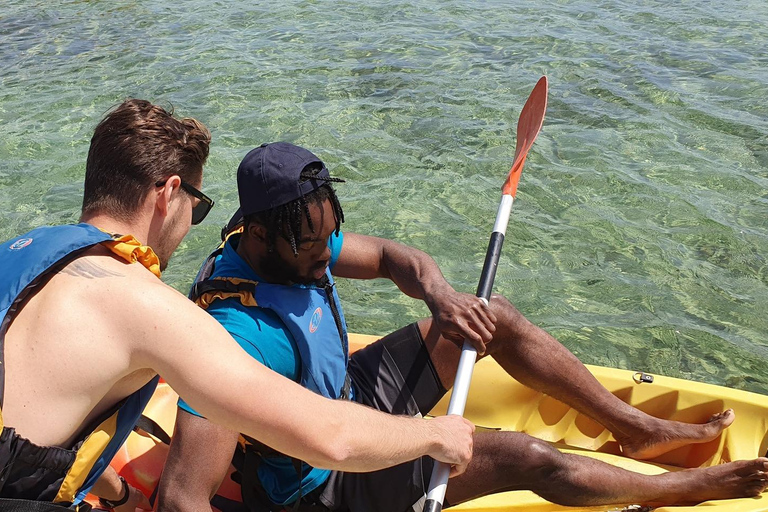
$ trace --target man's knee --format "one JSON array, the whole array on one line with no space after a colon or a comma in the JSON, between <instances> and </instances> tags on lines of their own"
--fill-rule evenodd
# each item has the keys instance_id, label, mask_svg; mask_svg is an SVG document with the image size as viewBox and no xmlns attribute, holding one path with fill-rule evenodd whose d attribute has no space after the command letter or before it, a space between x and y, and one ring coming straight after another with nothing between
<instances>
[{"instance_id":1,"label":"man's knee","mask_svg":"<svg viewBox=\"0 0 768 512\"><path fill-rule=\"evenodd\" d=\"M500 294L494 293L491 296L489 304L490 304L492 308L501 308L514 307L508 299L504 296Z\"/></svg>"},{"instance_id":2,"label":"man's knee","mask_svg":"<svg viewBox=\"0 0 768 512\"><path fill-rule=\"evenodd\" d=\"M578 475L574 473L573 459L545 442L538 440L531 443L523 456L521 462L524 466L523 470L526 477L527 489L548 500L563 505L576 505L583 504L574 496L568 496L576 491L574 476L578 479Z\"/></svg>"},{"instance_id":3,"label":"man's knee","mask_svg":"<svg viewBox=\"0 0 768 512\"><path fill-rule=\"evenodd\" d=\"M564 458L562 453L547 443L538 439L534 439L523 452L520 462L531 475L543 481L550 479L554 474L563 469L564 463Z\"/></svg>"},{"instance_id":4,"label":"man's knee","mask_svg":"<svg viewBox=\"0 0 768 512\"><path fill-rule=\"evenodd\" d=\"M530 477L532 481L543 481L564 468L565 463L563 454L545 442L524 434L513 432L488 433L488 437L482 440L476 436L475 451L477 455L491 460L495 469L511 472L526 478Z\"/></svg>"},{"instance_id":5,"label":"man's knee","mask_svg":"<svg viewBox=\"0 0 768 512\"><path fill-rule=\"evenodd\" d=\"M504 350L504 346L510 344L514 345L520 340L525 338L532 325L517 309L506 297L498 294L493 294L490 302L490 306L497 318L496 326L496 330L493 341L488 345L490 353L493 354L494 350Z\"/></svg>"},{"instance_id":6,"label":"man's knee","mask_svg":"<svg viewBox=\"0 0 768 512\"><path fill-rule=\"evenodd\" d=\"M509 300L505 296L493 293L491 297L489 304L499 321L515 322L516 323L526 319Z\"/></svg>"}]
</instances>

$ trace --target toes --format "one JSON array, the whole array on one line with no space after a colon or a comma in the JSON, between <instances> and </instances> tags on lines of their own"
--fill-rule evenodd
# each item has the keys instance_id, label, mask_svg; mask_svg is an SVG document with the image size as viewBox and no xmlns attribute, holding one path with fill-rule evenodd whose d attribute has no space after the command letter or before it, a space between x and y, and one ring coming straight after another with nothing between
<instances>
[{"instance_id":1,"label":"toes","mask_svg":"<svg viewBox=\"0 0 768 512\"><path fill-rule=\"evenodd\" d=\"M768 459L764 458L753 459L755 460L743 461L736 461L728 464L734 464L734 473L741 478L768 478L765 471L768 471Z\"/></svg>"},{"instance_id":2,"label":"toes","mask_svg":"<svg viewBox=\"0 0 768 512\"><path fill-rule=\"evenodd\" d=\"M724 428L732 424L735 418L735 414L732 409L728 409L720 413L714 415L709 419L708 423L720 423L720 427Z\"/></svg>"},{"instance_id":3,"label":"toes","mask_svg":"<svg viewBox=\"0 0 768 512\"><path fill-rule=\"evenodd\" d=\"M765 484L752 484L754 485L750 485L747 489L747 494L750 496L758 496L762 493L765 488Z\"/></svg>"}]
</instances>

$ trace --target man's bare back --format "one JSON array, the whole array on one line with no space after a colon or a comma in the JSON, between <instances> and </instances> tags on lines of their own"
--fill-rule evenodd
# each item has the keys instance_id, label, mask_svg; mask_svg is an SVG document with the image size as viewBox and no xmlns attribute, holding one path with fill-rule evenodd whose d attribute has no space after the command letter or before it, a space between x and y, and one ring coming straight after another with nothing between
<instances>
[{"instance_id":1,"label":"man's bare back","mask_svg":"<svg viewBox=\"0 0 768 512\"><path fill-rule=\"evenodd\" d=\"M142 266L128 264L115 258L104 247L95 247L60 270L24 304L9 328L5 340L6 382L3 416L6 423L14 426L19 434L40 445L71 446L82 429L124 398L140 388L154 377L154 370L138 367L130 357L135 333L131 324L132 294L153 294L157 288L166 286Z\"/></svg>"},{"instance_id":2,"label":"man's bare back","mask_svg":"<svg viewBox=\"0 0 768 512\"><path fill-rule=\"evenodd\" d=\"M357 422L340 426L340 418L330 419L326 427L316 424L312 433L301 427L307 414L328 417L319 411L329 404L332 409L352 407L363 416L370 413L358 406L325 400L268 370L242 352L228 333L213 319L184 296L162 282L139 264L128 265L100 251L77 260L60 272L21 309L6 338L7 360L5 422L37 444L64 444L77 436L83 425L140 387L158 373L209 417L231 428L243 431L290 452L308 451L327 462L332 450L349 448L333 447L334 439L356 429ZM390 450L393 460L400 460L422 442L416 441L412 447L393 437ZM367 457L361 449L360 459L352 466L391 465L389 460L374 462L379 450ZM261 394L259 401L247 399L255 393L231 393L232 389L246 390L267 389L280 391ZM306 408L294 408L286 415L286 402L303 404ZM49 314L60 309L66 304L66 314ZM364 444L378 444L373 437ZM40 411L46 411L42 422Z\"/></svg>"}]
</instances>

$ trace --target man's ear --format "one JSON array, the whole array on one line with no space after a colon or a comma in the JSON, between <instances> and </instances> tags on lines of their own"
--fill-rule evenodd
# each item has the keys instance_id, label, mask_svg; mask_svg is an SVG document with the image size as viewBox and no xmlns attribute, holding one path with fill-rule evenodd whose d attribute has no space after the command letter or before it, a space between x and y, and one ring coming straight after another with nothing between
<instances>
[{"instance_id":1,"label":"man's ear","mask_svg":"<svg viewBox=\"0 0 768 512\"><path fill-rule=\"evenodd\" d=\"M164 217L168 216L172 202L178 195L180 191L181 179L178 175L173 175L166 180L164 185L156 188L155 206L159 213Z\"/></svg>"},{"instance_id":2,"label":"man's ear","mask_svg":"<svg viewBox=\"0 0 768 512\"><path fill-rule=\"evenodd\" d=\"M266 227L261 224L257 222L251 222L247 227L248 236L253 239L261 243L266 243L267 239L267 231Z\"/></svg>"}]
</instances>

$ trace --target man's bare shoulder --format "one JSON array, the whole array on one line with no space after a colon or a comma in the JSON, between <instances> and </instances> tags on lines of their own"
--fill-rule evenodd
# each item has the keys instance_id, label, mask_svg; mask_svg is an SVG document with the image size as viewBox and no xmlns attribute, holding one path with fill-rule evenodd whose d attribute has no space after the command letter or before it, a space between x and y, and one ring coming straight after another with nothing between
<instances>
[{"instance_id":1,"label":"man's bare shoulder","mask_svg":"<svg viewBox=\"0 0 768 512\"><path fill-rule=\"evenodd\" d=\"M69 302L66 325L56 326L58 330L68 329L67 325L89 326L89 330L110 338L108 343L129 355L132 368L151 368L158 372L181 362L181 354L186 353L195 339L209 339L211 343L225 341L236 345L224 328L212 317L181 293L167 285L138 263L128 264L101 252L93 251L66 265L51 281L54 291L45 287L47 307L58 307L64 302Z\"/></svg>"},{"instance_id":2,"label":"man's bare shoulder","mask_svg":"<svg viewBox=\"0 0 768 512\"><path fill-rule=\"evenodd\" d=\"M344 239L342 248L332 272L335 276L359 279L369 279L386 276L380 272L385 246L393 243L385 239L351 232L344 232Z\"/></svg>"},{"instance_id":3,"label":"man's bare shoulder","mask_svg":"<svg viewBox=\"0 0 768 512\"><path fill-rule=\"evenodd\" d=\"M169 311L184 311L188 314L194 314L201 311L182 294L163 282L139 263L128 263L113 256L108 251L101 248L95 248L61 268L50 284L53 288L66 290L68 294L73 295L73 306L80 304L86 308L92 308L97 305L101 309L108 308L112 315L121 321L137 318L148 320L165 314Z\"/></svg>"}]
</instances>

